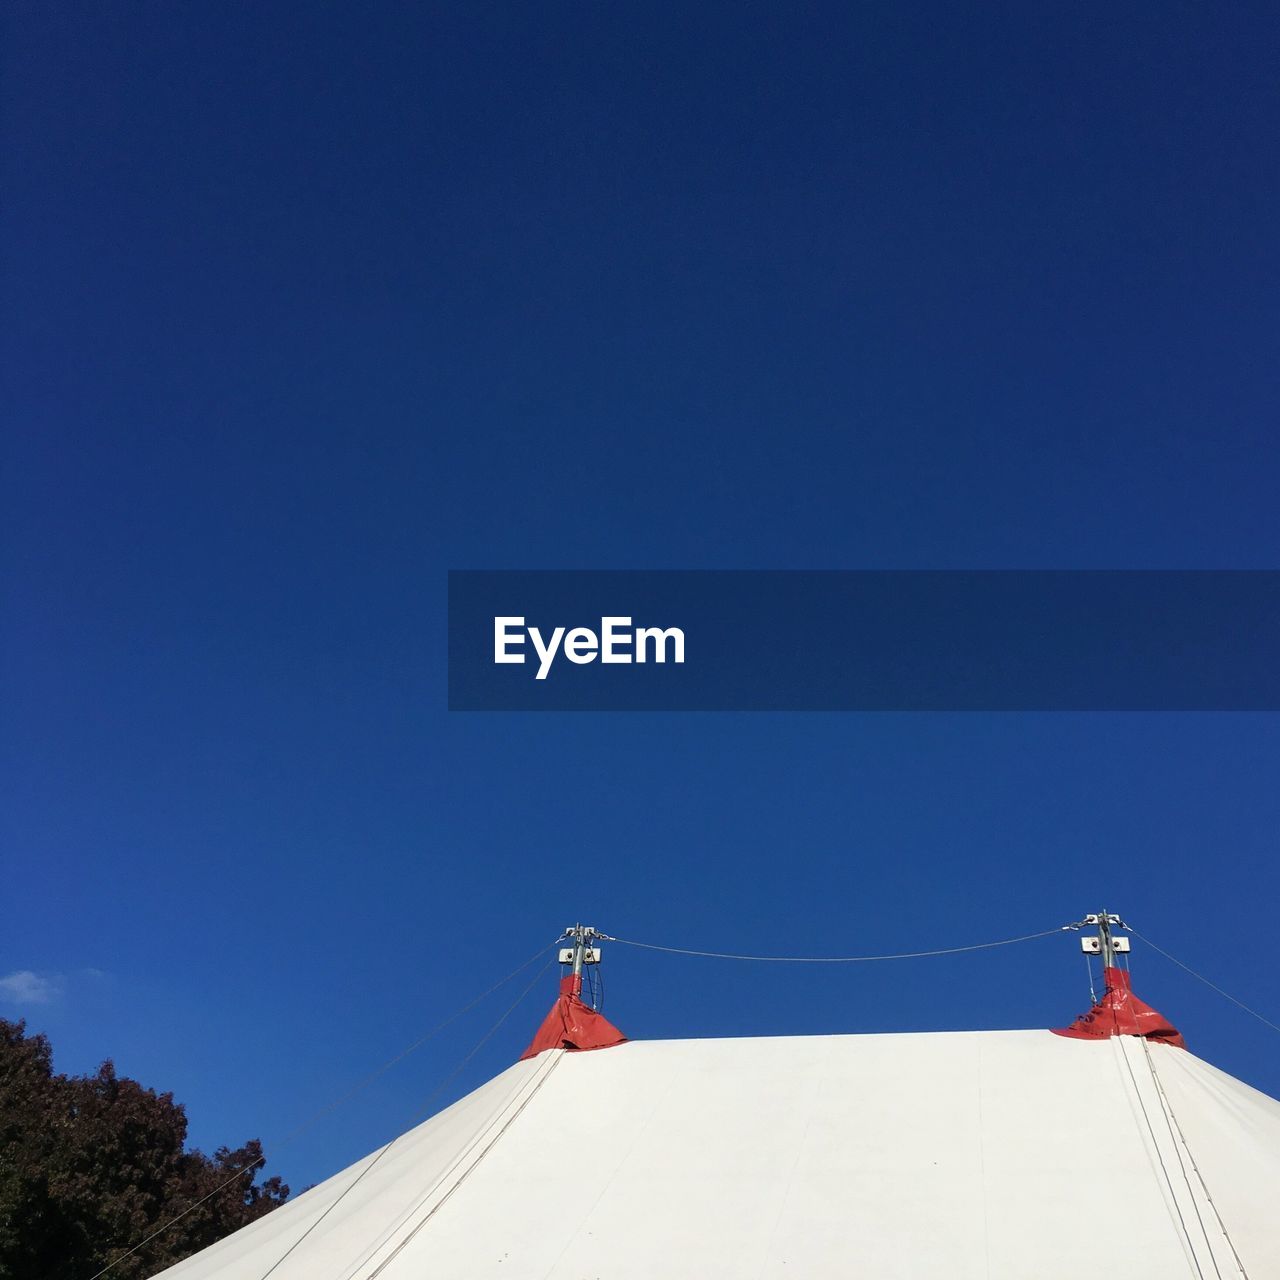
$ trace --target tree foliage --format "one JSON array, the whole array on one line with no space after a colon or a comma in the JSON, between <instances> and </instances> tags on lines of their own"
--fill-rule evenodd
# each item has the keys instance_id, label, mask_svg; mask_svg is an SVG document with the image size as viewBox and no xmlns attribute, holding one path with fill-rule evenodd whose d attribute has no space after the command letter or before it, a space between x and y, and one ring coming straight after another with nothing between
<instances>
[{"instance_id":1,"label":"tree foliage","mask_svg":"<svg viewBox=\"0 0 1280 1280\"><path fill-rule=\"evenodd\" d=\"M187 1124L184 1108L168 1093L159 1094L116 1072L109 1060L87 1077L54 1074L50 1042L42 1035L26 1033L25 1023L0 1020L0 1280L86 1280L158 1228L208 1196L175 1225L112 1269L111 1280L142 1280L263 1215L286 1199L290 1191L277 1176L260 1182L255 1178L263 1162L260 1142L253 1140L236 1149L220 1148L211 1156L185 1148Z\"/></svg>"}]
</instances>

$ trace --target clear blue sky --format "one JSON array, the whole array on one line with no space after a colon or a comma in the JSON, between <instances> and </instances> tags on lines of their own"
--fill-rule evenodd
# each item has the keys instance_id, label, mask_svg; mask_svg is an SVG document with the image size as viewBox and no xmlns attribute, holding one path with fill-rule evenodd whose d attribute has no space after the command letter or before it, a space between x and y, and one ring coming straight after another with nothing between
<instances>
[{"instance_id":1,"label":"clear blue sky","mask_svg":"<svg viewBox=\"0 0 1280 1280\"><path fill-rule=\"evenodd\" d=\"M3 1005L52 1035L62 1069L90 1070L101 1057L187 1103L195 1142L274 1141L577 917L625 937L734 950L880 951L962 943L1050 927L1103 903L1276 1019L1280 724L1275 716L450 716L443 708L447 568L1278 567L1279 25L1274 6L757 6L209 5L11 6L4 35L5 457L3 504L3 974L35 971L46 1000ZM1069 937L957 960L801 973L607 951L608 1013L632 1036L1057 1025L1088 1004L1077 942ZM297 1185L317 1179L395 1133L507 1003L495 1000L396 1069L271 1164ZM1280 1038L1156 956L1134 950L1137 985L1212 1062L1280 1095ZM553 998L550 974L457 1081L468 1088L512 1060Z\"/></svg>"}]
</instances>

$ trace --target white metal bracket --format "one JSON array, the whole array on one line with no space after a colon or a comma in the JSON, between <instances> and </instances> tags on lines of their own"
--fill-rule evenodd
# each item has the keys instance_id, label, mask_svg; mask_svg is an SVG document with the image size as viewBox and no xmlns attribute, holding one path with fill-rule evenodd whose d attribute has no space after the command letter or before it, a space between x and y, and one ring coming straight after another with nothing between
<instances>
[{"instance_id":1,"label":"white metal bracket","mask_svg":"<svg viewBox=\"0 0 1280 1280\"><path fill-rule=\"evenodd\" d=\"M1081 948L1084 953L1095 955L1102 953L1102 943L1101 936L1096 936L1081 937ZM1112 938L1112 948L1117 953L1127 953L1131 951L1130 941L1128 937L1119 936Z\"/></svg>"}]
</instances>

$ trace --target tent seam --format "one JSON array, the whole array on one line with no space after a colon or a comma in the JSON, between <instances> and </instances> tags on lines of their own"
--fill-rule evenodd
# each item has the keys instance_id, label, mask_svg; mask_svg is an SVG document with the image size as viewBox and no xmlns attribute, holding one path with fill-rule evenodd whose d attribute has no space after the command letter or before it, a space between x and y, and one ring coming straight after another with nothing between
<instances>
[{"instance_id":1,"label":"tent seam","mask_svg":"<svg viewBox=\"0 0 1280 1280\"><path fill-rule=\"evenodd\" d=\"M365 1280L375 1280L399 1255L480 1165L533 1100L564 1057L566 1050L558 1050L549 1067L523 1100L446 1192L392 1250L385 1259L366 1275ZM443 1183L443 1178L438 1180L433 1191ZM423 1203L431 1197L429 1192Z\"/></svg>"},{"instance_id":2,"label":"tent seam","mask_svg":"<svg viewBox=\"0 0 1280 1280\"><path fill-rule=\"evenodd\" d=\"M354 1280L407 1226L421 1210L447 1183L451 1174L462 1166L493 1129L501 1116L523 1105L520 1100L528 1093L531 1097L530 1082L536 1087L541 1066L527 1080L523 1080L504 1097L481 1127L478 1133L471 1134L449 1160L443 1172L437 1175L427 1188L408 1209L402 1211L390 1224L383 1227L378 1234L344 1270L342 1280Z\"/></svg>"},{"instance_id":3,"label":"tent seam","mask_svg":"<svg viewBox=\"0 0 1280 1280\"><path fill-rule=\"evenodd\" d=\"M1162 1105L1183 1173L1184 1178L1190 1185L1178 1146L1179 1142L1185 1150L1205 1196L1242 1276L1249 1280L1248 1273L1223 1220L1174 1111L1171 1103L1160 1079L1148 1045L1144 1039L1143 1045L1148 1065ZM1197 1206L1197 1217L1201 1216Z\"/></svg>"},{"instance_id":4,"label":"tent seam","mask_svg":"<svg viewBox=\"0 0 1280 1280\"><path fill-rule=\"evenodd\" d=\"M1197 1275L1204 1280L1204 1273L1201 1267L1195 1246L1178 1201L1177 1193L1167 1168L1162 1151L1139 1087L1136 1076L1129 1061L1123 1042L1127 1037L1115 1036L1113 1041L1120 1056L1123 1060L1132 1084L1135 1098L1136 1098L1172 1202L1175 1214ZM1210 1255L1212 1259L1212 1250L1210 1245Z\"/></svg>"}]
</instances>

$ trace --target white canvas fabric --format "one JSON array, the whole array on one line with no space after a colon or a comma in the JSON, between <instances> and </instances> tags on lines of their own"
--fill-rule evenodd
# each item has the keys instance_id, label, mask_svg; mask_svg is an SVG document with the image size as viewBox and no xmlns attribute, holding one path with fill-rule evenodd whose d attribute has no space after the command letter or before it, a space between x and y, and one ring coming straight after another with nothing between
<instances>
[{"instance_id":1,"label":"white canvas fabric","mask_svg":"<svg viewBox=\"0 0 1280 1280\"><path fill-rule=\"evenodd\" d=\"M843 1280L854 1275L886 1280L1075 1280L1100 1269L1110 1277L1280 1280L1280 1104L1182 1050L1129 1037L1086 1042L1038 1031L633 1042L587 1054L553 1050L517 1065L400 1139L371 1167L371 1156L219 1244L162 1273L166 1280L597 1280Z\"/></svg>"}]
</instances>

